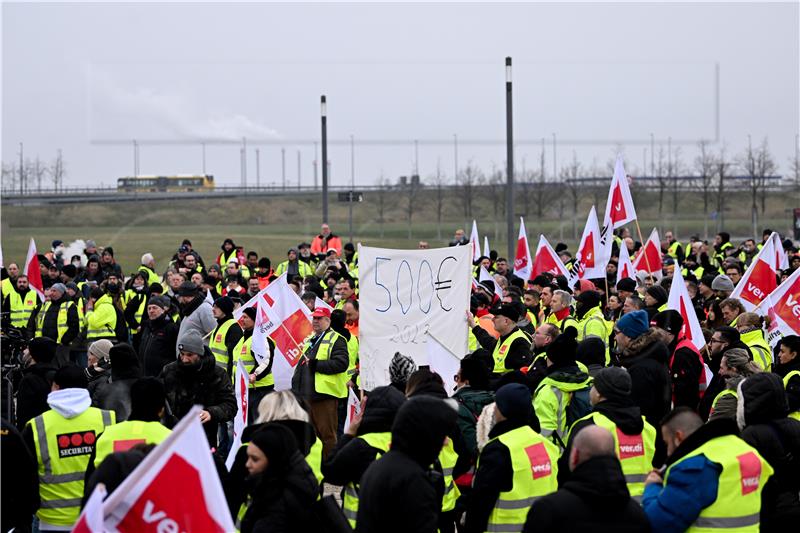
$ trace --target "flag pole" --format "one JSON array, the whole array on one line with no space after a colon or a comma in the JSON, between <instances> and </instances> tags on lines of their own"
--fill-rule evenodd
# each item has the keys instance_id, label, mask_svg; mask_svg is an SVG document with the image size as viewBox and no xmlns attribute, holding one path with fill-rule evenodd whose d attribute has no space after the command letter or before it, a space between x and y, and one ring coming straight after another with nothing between
<instances>
[{"instance_id":1,"label":"flag pole","mask_svg":"<svg viewBox=\"0 0 800 533\"><path fill-rule=\"evenodd\" d=\"M635 222L637 230L640 240L643 244L643 251L649 275L652 275L652 269L649 263L649 259L646 253L646 242L643 238L640 226L637 218L636 217ZM658 249L660 253L660 243L658 243ZM635 276L635 271L634 274Z\"/></svg>"}]
</instances>

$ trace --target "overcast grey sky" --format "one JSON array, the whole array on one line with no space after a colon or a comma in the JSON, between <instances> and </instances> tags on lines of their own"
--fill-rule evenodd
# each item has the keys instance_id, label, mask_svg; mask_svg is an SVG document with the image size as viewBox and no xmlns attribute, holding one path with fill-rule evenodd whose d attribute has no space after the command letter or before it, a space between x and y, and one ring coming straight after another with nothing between
<instances>
[{"instance_id":1,"label":"overcast grey sky","mask_svg":"<svg viewBox=\"0 0 800 533\"><path fill-rule=\"evenodd\" d=\"M720 140L733 154L745 147L749 133L756 142L767 136L782 173L787 173L794 153L800 113L800 9L793 3L676 4L672 3L449 4L8 4L2 6L2 159L8 162L18 157L19 142L24 142L26 155L51 159L60 147L67 165L67 186L115 184L116 178L133 174L132 140L197 140L195 146L141 146L141 174L201 173L201 139L233 141L248 137L248 182L255 184L255 148L260 148L261 183L281 181L280 149L285 148L288 181L296 185L299 150L303 184L312 183L313 141L319 139L319 95L328 95L330 139L356 142L356 183L374 183L382 173L390 180L414 168L413 139L419 139L419 172L427 177L440 161L442 172L452 175L454 163L453 135L458 134L460 165L472 160L486 169L505 164L504 56L513 56L517 168L539 166L540 139L545 136L547 173L552 174L552 134L558 139L556 165L560 168L576 154L585 165L604 168L618 142L623 140L628 171L640 173L650 136L682 146L685 163L691 163L697 139L715 139L715 63L720 67ZM239 145L208 145L205 168L223 185L240 183ZM342 184L350 180L350 148L344 143L330 148L333 184ZM116 139L126 145L105 144Z\"/></svg>"}]
</instances>

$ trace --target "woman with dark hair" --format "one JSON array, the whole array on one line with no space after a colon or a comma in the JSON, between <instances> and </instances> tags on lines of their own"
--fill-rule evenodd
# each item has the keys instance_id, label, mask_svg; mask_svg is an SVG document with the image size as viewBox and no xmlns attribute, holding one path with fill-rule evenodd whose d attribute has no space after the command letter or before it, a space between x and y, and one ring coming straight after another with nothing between
<instances>
[{"instance_id":1,"label":"woman with dark hair","mask_svg":"<svg viewBox=\"0 0 800 533\"><path fill-rule=\"evenodd\" d=\"M247 480L250 502L240 524L239 530L243 533L258 531L304 532L319 530L319 525L309 510L317 499L319 488L316 478L300 452L294 436L290 430L283 426L275 423L268 423L254 433L248 446L246 467L249 474Z\"/></svg>"}]
</instances>

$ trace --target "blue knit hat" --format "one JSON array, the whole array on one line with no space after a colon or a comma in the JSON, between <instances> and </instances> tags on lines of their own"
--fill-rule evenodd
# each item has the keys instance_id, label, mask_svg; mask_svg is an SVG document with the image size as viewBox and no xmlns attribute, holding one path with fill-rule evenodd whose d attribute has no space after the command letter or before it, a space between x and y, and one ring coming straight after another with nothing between
<instances>
[{"instance_id":1,"label":"blue knit hat","mask_svg":"<svg viewBox=\"0 0 800 533\"><path fill-rule=\"evenodd\" d=\"M625 335L630 338L636 338L646 333L649 329L649 322L647 313L641 309L624 315L617 321L616 328Z\"/></svg>"}]
</instances>

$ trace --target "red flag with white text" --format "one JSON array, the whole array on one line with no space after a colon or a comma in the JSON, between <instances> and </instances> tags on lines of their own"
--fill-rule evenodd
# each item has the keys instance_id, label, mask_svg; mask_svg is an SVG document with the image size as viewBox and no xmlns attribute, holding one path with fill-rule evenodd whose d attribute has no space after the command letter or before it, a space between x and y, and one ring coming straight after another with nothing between
<instances>
[{"instance_id":1,"label":"red flag with white text","mask_svg":"<svg viewBox=\"0 0 800 533\"><path fill-rule=\"evenodd\" d=\"M520 217L520 226L514 263L513 274L525 280L531 279L532 263L523 217Z\"/></svg>"},{"instance_id":2,"label":"red flag with white text","mask_svg":"<svg viewBox=\"0 0 800 533\"><path fill-rule=\"evenodd\" d=\"M72 529L72 533L103 533L106 531L104 527L104 519L103 502L107 494L106 486L102 483L98 483L95 487L85 505L77 521Z\"/></svg>"},{"instance_id":3,"label":"red flag with white text","mask_svg":"<svg viewBox=\"0 0 800 533\"><path fill-rule=\"evenodd\" d=\"M789 277L768 296L762 307L766 307L766 313L769 319L767 339L773 349L784 335L800 335L800 269L796 269Z\"/></svg>"},{"instance_id":4,"label":"red flag with white text","mask_svg":"<svg viewBox=\"0 0 800 533\"><path fill-rule=\"evenodd\" d=\"M562 275L568 278L570 275L565 266L550 244L544 236L541 234L537 248L535 260L534 259L531 275L531 279L539 275L547 272L557 276Z\"/></svg>"},{"instance_id":5,"label":"red flag with white text","mask_svg":"<svg viewBox=\"0 0 800 533\"><path fill-rule=\"evenodd\" d=\"M108 498L104 503L105 528L110 531L118 531L122 533L152 533L201 531L205 533L222 533L234 530L234 526L200 418L201 406L197 405L192 408L177 425L169 436L144 458L139 465Z\"/></svg>"},{"instance_id":6,"label":"red flag with white text","mask_svg":"<svg viewBox=\"0 0 800 533\"><path fill-rule=\"evenodd\" d=\"M775 242L772 235L753 259L750 266L740 280L731 294L731 298L736 298L740 300L748 312L756 312L765 315L767 310L762 308L761 304L764 299L777 288L777 274L780 269L781 259L780 255L776 254ZM773 236L778 235L773 232Z\"/></svg>"},{"instance_id":7,"label":"red flag with white text","mask_svg":"<svg viewBox=\"0 0 800 533\"><path fill-rule=\"evenodd\" d=\"M607 259L603 259L600 246L600 229L597 219L595 207L593 205L588 215L586 223L573 264L573 275L579 279L589 279L604 278L606 274Z\"/></svg>"}]
</instances>

